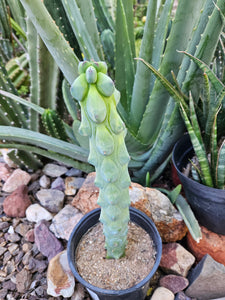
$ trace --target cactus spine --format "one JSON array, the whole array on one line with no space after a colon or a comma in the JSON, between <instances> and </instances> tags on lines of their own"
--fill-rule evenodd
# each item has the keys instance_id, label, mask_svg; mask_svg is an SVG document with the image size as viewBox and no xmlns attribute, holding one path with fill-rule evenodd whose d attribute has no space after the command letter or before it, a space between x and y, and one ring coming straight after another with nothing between
<instances>
[{"instance_id":1,"label":"cactus spine","mask_svg":"<svg viewBox=\"0 0 225 300\"><path fill-rule=\"evenodd\" d=\"M82 119L79 130L82 135L89 136L90 150L88 161L95 166L96 172L96 176L95 185L100 188L98 203L101 207L101 214L100 219L103 224L103 230L105 237L105 246L107 250L107 258L120 258L125 254L125 250L127 239L127 234L129 218L129 207L130 203L129 192L130 178L128 172L128 168L129 156L125 144L124 139L126 132L125 126L116 110L116 106L120 98L119 93L115 88L112 80L106 75L107 69L105 62L80 62L79 67L79 76L73 83L71 87L71 93L75 99L79 101L81 107Z\"/></svg>"}]
</instances>

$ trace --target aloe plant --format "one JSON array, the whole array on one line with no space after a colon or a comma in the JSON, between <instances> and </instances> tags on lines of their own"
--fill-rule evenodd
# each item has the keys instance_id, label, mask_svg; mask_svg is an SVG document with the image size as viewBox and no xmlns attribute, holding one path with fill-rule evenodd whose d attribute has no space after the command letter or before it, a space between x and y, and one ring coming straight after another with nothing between
<instances>
[{"instance_id":1,"label":"aloe plant","mask_svg":"<svg viewBox=\"0 0 225 300\"><path fill-rule=\"evenodd\" d=\"M127 240L127 236L129 216L129 207L130 203L129 192L130 179L128 169L129 156L125 144L124 138L126 133L125 126L116 109L120 96L119 92L115 89L113 81L106 75L107 69L105 62L90 62L86 61L79 64L79 75L71 86L71 92L74 98L79 101L81 108L81 112L82 118L79 130L82 134L89 137L90 145L90 152L88 161L95 166L96 174L95 185L100 188L98 203L101 207L101 214L100 219L103 224L103 230L105 237L105 246L107 250L107 258L113 258L117 259L121 257L125 254L125 248Z\"/></svg>"},{"instance_id":2,"label":"aloe plant","mask_svg":"<svg viewBox=\"0 0 225 300\"><path fill-rule=\"evenodd\" d=\"M145 65L134 59L136 56L133 17L133 0L115 0L116 6L111 9L107 9L107 1L85 1L80 0L62 1L54 0L54 6L51 10L51 1L29 0L20 0L29 19L33 24L36 31L46 46L68 83L64 83L64 94L68 109L74 120L73 130L67 127L67 133L70 137L70 142L86 148L88 154L87 139L81 137L77 131L80 121L76 113L71 113L72 105L65 88L73 83L74 79L78 76L77 69L82 54L86 60L106 60L110 66L110 74L121 94L121 100L118 106L119 113L127 128L126 143L131 159L129 165L130 170L137 181L145 178L146 172L150 172L152 180L162 171L170 158L171 149L176 141L183 133L185 129L177 106L172 98L151 73ZM152 0L148 2L146 21L139 56L150 63L166 77L171 80L170 69L172 68L177 78L179 84L186 92L192 89L193 95L197 90L195 84L198 73L196 66L188 60L183 53L177 53L176 50L186 50L208 64L211 62L224 25L225 4L223 0L200 0L180 1L173 19L172 14L173 0L163 1ZM3 137L0 126L0 137ZM60 19L62 12L64 17ZM34 125L33 131L37 130ZM22 145L23 140L19 140Z\"/></svg>"}]
</instances>

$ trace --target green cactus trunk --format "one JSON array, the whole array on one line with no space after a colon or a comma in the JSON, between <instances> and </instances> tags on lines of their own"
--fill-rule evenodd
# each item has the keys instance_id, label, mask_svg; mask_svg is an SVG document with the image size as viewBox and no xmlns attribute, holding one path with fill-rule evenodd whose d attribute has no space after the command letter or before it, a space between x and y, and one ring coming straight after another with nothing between
<instances>
[{"instance_id":1,"label":"green cactus trunk","mask_svg":"<svg viewBox=\"0 0 225 300\"><path fill-rule=\"evenodd\" d=\"M129 193L130 177L128 171L129 156L125 144L124 140L126 133L126 129L116 109L120 96L119 92L116 90L112 81L106 74L107 68L105 62L81 62L79 65L79 71L80 75L73 83L71 89L71 95L80 102L82 119L81 125L79 129L80 133L89 137L90 149L89 162L95 166L96 172L96 176L95 185L99 187L100 191L98 201L98 203L101 207L101 214L100 219L103 224L103 229L105 237L105 246L107 250L107 258L113 258L118 259L124 255L127 241L127 234L129 218L129 210L130 200Z\"/></svg>"}]
</instances>

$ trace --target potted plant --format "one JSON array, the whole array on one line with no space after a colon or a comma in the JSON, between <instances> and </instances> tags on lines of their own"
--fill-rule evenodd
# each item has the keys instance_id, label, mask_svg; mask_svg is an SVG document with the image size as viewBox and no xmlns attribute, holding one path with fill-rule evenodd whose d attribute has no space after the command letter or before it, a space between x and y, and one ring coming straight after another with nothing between
<instances>
[{"instance_id":1,"label":"potted plant","mask_svg":"<svg viewBox=\"0 0 225 300\"><path fill-rule=\"evenodd\" d=\"M203 72L200 74L198 84L199 88L203 86L202 91L193 97L190 92L188 97L183 94L174 77L175 84L174 86L164 77L151 66L149 67L159 79L176 101L180 107L181 115L187 128L188 134L184 135L175 145L172 156L173 162L185 192L188 201L201 225L218 234L225 234L225 228L224 226L225 218L225 141L223 136L224 128L224 108L225 86L214 73L205 63L190 54L183 52L188 56L198 65ZM192 171L191 174L184 174L183 170L188 164Z\"/></svg>"},{"instance_id":2,"label":"potted plant","mask_svg":"<svg viewBox=\"0 0 225 300\"><path fill-rule=\"evenodd\" d=\"M161 239L157 230L152 221L145 215L137 210L129 208L130 204L129 191L130 179L128 171L129 156L125 144L124 140L126 133L125 126L116 109L120 96L119 92L115 89L113 81L106 75L107 69L105 62L88 62L86 61L79 64L79 75L71 86L71 93L74 98L80 102L82 121L79 129L80 133L89 137L90 149L89 162L95 166L96 172L96 176L95 185L99 187L100 191L98 201L101 208L93 211L86 215L76 227L72 233L68 243L68 258L71 269L75 276L83 285L87 287L94 299L144 299L147 291L150 279L156 270L160 261L162 248ZM153 240L156 250L156 254L154 266L144 278L133 286L125 288L124 290L106 289L94 286L82 278L77 269L76 262L76 250L82 237L88 230L99 222L99 216L103 227L103 231L105 238L106 258L117 260L124 256L127 243L128 224L130 219L147 231Z\"/></svg>"}]
</instances>

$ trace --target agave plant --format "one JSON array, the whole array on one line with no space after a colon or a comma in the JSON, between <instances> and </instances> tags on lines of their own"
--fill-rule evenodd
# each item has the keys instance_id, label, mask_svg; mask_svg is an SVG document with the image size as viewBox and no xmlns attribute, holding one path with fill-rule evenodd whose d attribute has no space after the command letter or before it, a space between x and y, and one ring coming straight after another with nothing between
<instances>
[{"instance_id":1,"label":"agave plant","mask_svg":"<svg viewBox=\"0 0 225 300\"><path fill-rule=\"evenodd\" d=\"M167 91L162 88L160 81L155 79L150 70L141 62L134 59L136 56L133 17L133 0L100 1L64 0L60 1L20 0L28 19L30 33L45 45L53 59L48 56L48 60L57 65L64 76L63 90L64 100L68 110L73 119L73 128L64 124L68 137L67 141L62 141L57 137L52 137L48 139L46 135L38 132L37 123L28 128L18 124L13 128L5 117L3 109L1 116L4 121L0 127L0 138L13 143L7 143L7 147L21 149L51 157L56 156L58 160L70 162L87 171L92 168L86 163L89 151L87 140L79 135L77 129L80 123L79 115L68 91L71 84L78 75L77 68L82 56L87 60L101 61L105 59L110 66L109 72L121 94L121 100L118 106L118 110L127 128L126 144L131 157L129 168L136 180L140 180L145 177L146 172L150 172L152 180L160 173L168 162L173 145L178 138L183 134L184 128L178 107ZM183 53L177 53L176 50L185 50L208 64L211 62L224 25L225 4L223 0L214 1L210 0L201 0L179 1L174 18L172 19L173 0L161 1L148 1L146 20L139 56L159 70L166 77L170 79L170 69L174 70L178 83L184 87L184 92L191 90L193 94L197 91L195 84L198 71L197 67L188 60ZM32 113L36 115L34 120L38 120L37 113L43 112L40 107L56 109L37 101L39 93L36 85L32 85L31 103L39 106L30 106ZM57 75L53 81L45 79L46 74L42 73L40 84L47 84L42 90L47 91L55 90ZM20 101L12 93L3 86L2 89L10 93L1 92L7 100L1 99L6 102ZM37 49L36 39L28 41L30 52L30 63L37 53L31 49ZM31 82L36 82L38 72L31 68ZM57 73L54 65L51 69L51 79ZM56 146L49 148L50 143ZM25 104L20 104L23 109ZM47 96L45 100L51 98Z\"/></svg>"},{"instance_id":2,"label":"agave plant","mask_svg":"<svg viewBox=\"0 0 225 300\"><path fill-rule=\"evenodd\" d=\"M225 140L223 134L225 128L224 123L224 114L220 114L220 110L224 110L225 102L225 85L218 78L211 68L202 61L191 55L185 52L184 52L202 71L203 87L199 97L197 99L193 97L191 93L187 96L183 94L175 79L175 87L161 74L148 63L144 62L147 65L177 102L180 108L181 114L188 132L197 158L197 162L191 161L193 169L192 176L196 180L207 186L221 189L225 189Z\"/></svg>"}]
</instances>

